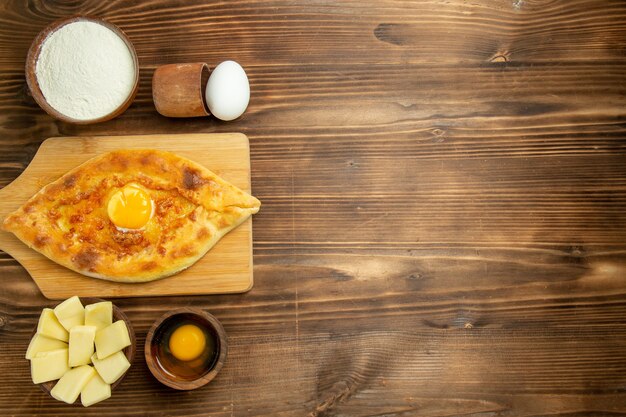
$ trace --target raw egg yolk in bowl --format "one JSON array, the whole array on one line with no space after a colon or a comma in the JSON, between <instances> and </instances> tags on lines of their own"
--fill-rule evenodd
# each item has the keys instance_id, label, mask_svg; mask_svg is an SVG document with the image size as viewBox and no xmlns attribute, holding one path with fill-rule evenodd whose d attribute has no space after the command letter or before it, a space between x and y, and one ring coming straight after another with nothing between
<instances>
[{"instance_id":1,"label":"raw egg yolk in bowl","mask_svg":"<svg viewBox=\"0 0 626 417\"><path fill-rule=\"evenodd\" d=\"M168 318L156 329L149 348L158 365L166 374L174 376L180 380L194 380L208 374L216 364L220 351L220 342L216 331L206 319L192 314L182 313Z\"/></svg>"},{"instance_id":2,"label":"raw egg yolk in bowl","mask_svg":"<svg viewBox=\"0 0 626 417\"><path fill-rule=\"evenodd\" d=\"M203 331L193 324L186 324L177 328L171 335L169 341L169 349L174 357L182 361L189 361L195 359L202 354L206 345L206 338Z\"/></svg>"}]
</instances>

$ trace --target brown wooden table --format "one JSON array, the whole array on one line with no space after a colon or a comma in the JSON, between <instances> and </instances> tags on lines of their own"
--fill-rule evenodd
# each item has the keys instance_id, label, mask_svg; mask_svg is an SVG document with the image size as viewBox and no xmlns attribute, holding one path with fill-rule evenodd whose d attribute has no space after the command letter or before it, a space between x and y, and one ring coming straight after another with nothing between
<instances>
[{"instance_id":1,"label":"brown wooden table","mask_svg":"<svg viewBox=\"0 0 626 417\"><path fill-rule=\"evenodd\" d=\"M4 186L21 173L43 140L50 136L242 131L251 138L253 191L265 204L254 220L255 287L243 295L115 299L133 322L140 344L137 361L111 399L88 410L57 403L32 385L24 352L41 307L55 305L43 297L26 272L6 254L0 255L0 415L301 416L626 415L626 3L622 1L551 0L311 1L147 1L14 1L2 3L0 14L0 182ZM27 91L23 66L30 41L52 20L78 13L100 16L120 26L136 45L141 67L141 86L136 101L124 115L107 123L82 127L56 122L37 107ZM202 306L222 320L231 341L227 364L213 383L193 392L175 392L160 385L147 371L141 346L150 325L163 311L182 306ZM238 60L248 71L252 92L250 108L240 120L225 124L210 118L175 120L158 116L151 100L150 79L156 66L167 63L205 61L214 66L225 58Z\"/></svg>"}]
</instances>

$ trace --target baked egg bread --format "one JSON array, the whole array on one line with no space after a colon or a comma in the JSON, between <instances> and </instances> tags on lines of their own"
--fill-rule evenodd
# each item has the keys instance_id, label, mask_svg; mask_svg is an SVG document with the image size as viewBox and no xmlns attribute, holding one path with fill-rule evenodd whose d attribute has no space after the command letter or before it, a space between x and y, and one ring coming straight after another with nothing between
<instances>
[{"instance_id":1,"label":"baked egg bread","mask_svg":"<svg viewBox=\"0 0 626 417\"><path fill-rule=\"evenodd\" d=\"M259 200L224 180L203 166L169 152L147 150L119 150L98 156L84 163L43 188L20 208L7 216L3 223L4 229L15 234L25 244L61 265L87 276L119 282L146 282L176 274L194 264L226 234L260 209Z\"/></svg>"}]
</instances>

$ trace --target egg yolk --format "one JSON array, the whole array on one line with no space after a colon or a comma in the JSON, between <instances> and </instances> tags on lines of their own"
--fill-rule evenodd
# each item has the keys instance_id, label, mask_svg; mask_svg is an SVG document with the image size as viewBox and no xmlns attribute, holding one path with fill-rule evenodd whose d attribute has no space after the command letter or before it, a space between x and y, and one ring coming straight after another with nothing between
<instances>
[{"instance_id":1,"label":"egg yolk","mask_svg":"<svg viewBox=\"0 0 626 417\"><path fill-rule=\"evenodd\" d=\"M190 324L186 324L176 329L169 338L169 348L173 356L182 361L189 361L194 359L201 355L205 348L206 344L206 339L202 330L197 326Z\"/></svg>"},{"instance_id":2,"label":"egg yolk","mask_svg":"<svg viewBox=\"0 0 626 417\"><path fill-rule=\"evenodd\" d=\"M121 189L114 193L109 200L107 212L110 219L118 228L129 229L141 229L151 218L153 211L152 200L147 192L135 185L126 185Z\"/></svg>"}]
</instances>

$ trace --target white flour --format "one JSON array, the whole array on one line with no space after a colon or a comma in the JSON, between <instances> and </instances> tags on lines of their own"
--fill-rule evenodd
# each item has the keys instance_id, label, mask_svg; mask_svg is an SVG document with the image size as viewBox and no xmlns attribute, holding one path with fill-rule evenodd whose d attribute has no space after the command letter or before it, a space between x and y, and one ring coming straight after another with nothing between
<instances>
[{"instance_id":1,"label":"white flour","mask_svg":"<svg viewBox=\"0 0 626 417\"><path fill-rule=\"evenodd\" d=\"M119 36L104 26L97 23L83 21L66 24L48 36L43 45L36 66L36 76L41 90L48 103L55 109L66 116L81 120L91 120L107 115L119 107L128 97L133 87L135 78L133 58L127 46Z\"/></svg>"}]
</instances>

